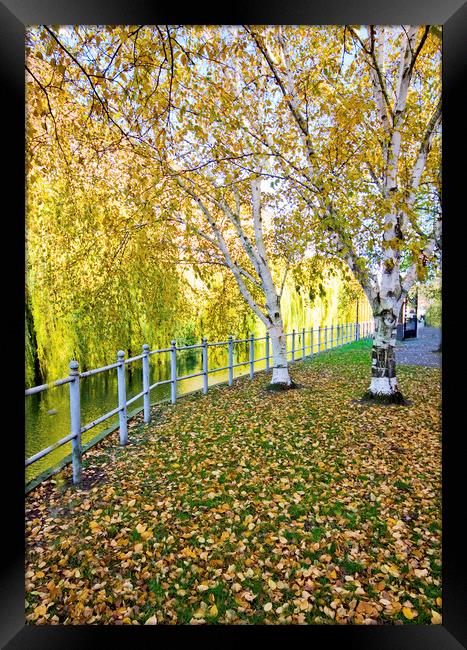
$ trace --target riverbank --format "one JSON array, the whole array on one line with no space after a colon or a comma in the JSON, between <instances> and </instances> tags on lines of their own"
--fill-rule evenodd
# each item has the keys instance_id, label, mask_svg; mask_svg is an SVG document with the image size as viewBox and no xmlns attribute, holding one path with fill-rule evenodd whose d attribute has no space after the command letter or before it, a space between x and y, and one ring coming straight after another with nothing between
<instances>
[{"instance_id":1,"label":"riverbank","mask_svg":"<svg viewBox=\"0 0 467 650\"><path fill-rule=\"evenodd\" d=\"M266 391L267 374L237 379L232 387L221 386L157 408L152 422L145 427L137 418L129 424L129 446L120 448L116 432L88 451L84 459L85 483L80 491L68 486L70 468L31 491L26 500L27 565L26 570L27 623L40 624L143 624L148 621L165 624L310 623L439 623L441 606L440 483L441 478L440 371L436 368L400 366L400 387L411 403L407 406L368 405L357 401L369 384L370 342L363 341L293 365L291 372L300 389L272 394Z\"/></svg>"}]
</instances>

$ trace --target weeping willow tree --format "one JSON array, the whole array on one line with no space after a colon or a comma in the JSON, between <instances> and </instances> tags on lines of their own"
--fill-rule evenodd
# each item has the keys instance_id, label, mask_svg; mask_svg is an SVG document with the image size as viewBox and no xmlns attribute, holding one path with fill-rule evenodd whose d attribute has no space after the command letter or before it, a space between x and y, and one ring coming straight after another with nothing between
<instances>
[{"instance_id":1,"label":"weeping willow tree","mask_svg":"<svg viewBox=\"0 0 467 650\"><path fill-rule=\"evenodd\" d=\"M56 376L66 372L70 358L78 358L82 368L96 366L114 357L116 349L123 346L130 354L139 352L142 344L146 342L153 346L164 343L173 332L173 322L182 322L188 308L187 297L180 289L181 276L173 260L173 244L160 229L153 233L149 224L139 223L108 195L100 195L96 188L81 192L59 177L54 183L42 177L29 185L28 200L26 274L26 368L27 380ZM109 231L119 230L119 238L109 237Z\"/></svg>"}]
</instances>

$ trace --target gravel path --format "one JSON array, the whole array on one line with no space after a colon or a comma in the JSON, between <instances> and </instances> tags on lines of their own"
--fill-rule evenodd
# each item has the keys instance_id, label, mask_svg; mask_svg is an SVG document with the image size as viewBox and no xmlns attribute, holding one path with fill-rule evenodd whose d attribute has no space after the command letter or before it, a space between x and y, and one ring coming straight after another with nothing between
<instances>
[{"instance_id":1,"label":"gravel path","mask_svg":"<svg viewBox=\"0 0 467 650\"><path fill-rule=\"evenodd\" d=\"M441 339L441 331L439 328L427 327L418 328L418 334L417 338L411 339L407 339L404 341L397 341L396 346L396 363L404 365L417 365L433 367L441 367L441 353L435 352L439 347Z\"/></svg>"}]
</instances>

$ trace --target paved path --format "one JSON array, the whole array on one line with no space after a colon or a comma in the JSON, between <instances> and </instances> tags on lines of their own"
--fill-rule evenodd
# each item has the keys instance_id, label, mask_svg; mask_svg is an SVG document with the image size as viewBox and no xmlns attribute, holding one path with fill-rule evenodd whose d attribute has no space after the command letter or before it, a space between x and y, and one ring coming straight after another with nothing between
<instances>
[{"instance_id":1,"label":"paved path","mask_svg":"<svg viewBox=\"0 0 467 650\"><path fill-rule=\"evenodd\" d=\"M427 327L418 328L418 334L417 338L413 338L402 341L397 341L396 346L396 364L409 365L418 365L434 367L441 367L441 353L435 352L439 347L441 336L441 331L439 328Z\"/></svg>"}]
</instances>

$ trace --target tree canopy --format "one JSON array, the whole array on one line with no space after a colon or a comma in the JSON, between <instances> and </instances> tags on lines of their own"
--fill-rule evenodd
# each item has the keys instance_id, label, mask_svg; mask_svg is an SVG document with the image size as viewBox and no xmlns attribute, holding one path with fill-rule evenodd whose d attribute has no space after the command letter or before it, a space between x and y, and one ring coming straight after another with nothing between
<instances>
[{"instance_id":1,"label":"tree canopy","mask_svg":"<svg viewBox=\"0 0 467 650\"><path fill-rule=\"evenodd\" d=\"M31 283L47 277L51 287L83 287L83 301L76 290L68 292L73 305L85 304L92 315L98 299L107 317L112 309L120 313L129 293L135 297L127 317L136 324L143 304L151 305L144 319L153 321L184 309L180 285L180 268L190 268L201 280L209 278L214 268L228 283L237 303L240 294L247 304L238 313L253 313L267 328L285 287L299 279L310 285L308 260L318 255L347 268L366 294L376 316L389 308L394 312L414 282L423 279L440 246L440 40L436 27L325 26L263 27L245 25L210 27L176 26L43 26L27 30L27 129L28 199L34 219L29 239ZM57 218L50 228L51 214L37 209L45 192ZM37 262L45 222L47 255Z\"/></svg>"}]
</instances>

